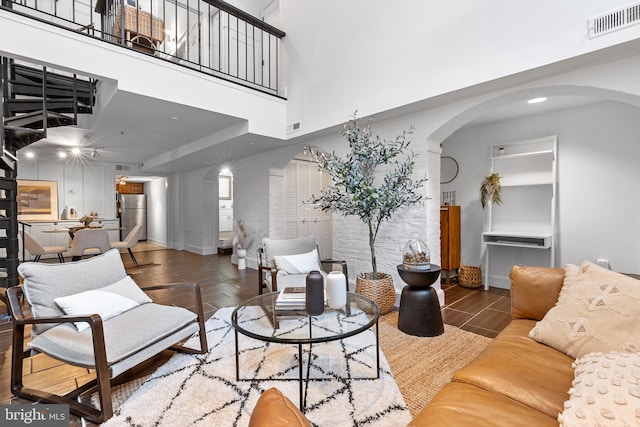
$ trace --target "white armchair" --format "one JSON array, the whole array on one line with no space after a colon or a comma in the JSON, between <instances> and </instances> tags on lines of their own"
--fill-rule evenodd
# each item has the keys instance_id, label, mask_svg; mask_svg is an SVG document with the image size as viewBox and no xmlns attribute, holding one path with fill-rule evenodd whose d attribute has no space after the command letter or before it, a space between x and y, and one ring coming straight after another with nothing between
<instances>
[{"instance_id":1,"label":"white armchair","mask_svg":"<svg viewBox=\"0 0 640 427\"><path fill-rule=\"evenodd\" d=\"M329 259L321 260L316 241L316 236L312 234L306 236L289 239L277 239L263 238L262 247L258 249L258 291L261 295L264 289L271 291L278 291L288 287L306 287L306 277L309 271L316 270L327 272L332 270L337 264L348 279L347 262Z\"/></svg>"},{"instance_id":2,"label":"white armchair","mask_svg":"<svg viewBox=\"0 0 640 427\"><path fill-rule=\"evenodd\" d=\"M112 416L111 381L122 373L168 348L185 352L202 354L208 351L200 290L196 284L182 283L144 288L145 291L170 288L188 288L192 290L195 312L184 308L153 303L125 272L120 253L116 249L80 262L59 264L23 263L17 268L24 281L22 285L8 288L6 293L11 309L13 329L11 381L13 395L31 400L59 404L69 404L71 412L99 424ZM96 379L63 396L55 395L48 391L23 386L23 361L35 352L41 352L62 362L95 370ZM77 397L97 390L100 402L100 409L79 402ZM176 345L194 334L199 333L200 349L188 348ZM25 329L32 326L31 337L25 350ZM23 308L23 295L28 303L28 311Z\"/></svg>"}]
</instances>

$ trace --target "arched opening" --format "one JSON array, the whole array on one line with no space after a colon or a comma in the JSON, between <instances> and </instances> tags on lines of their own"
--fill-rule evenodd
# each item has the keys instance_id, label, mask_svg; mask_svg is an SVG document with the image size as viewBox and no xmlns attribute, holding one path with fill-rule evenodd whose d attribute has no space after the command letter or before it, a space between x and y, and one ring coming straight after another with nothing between
<instances>
[{"instance_id":1,"label":"arched opening","mask_svg":"<svg viewBox=\"0 0 640 427\"><path fill-rule=\"evenodd\" d=\"M555 134L558 139L556 253L553 266L560 267L568 263L578 264L587 259L593 262L601 261L616 271L635 272L640 252L640 195L631 190L640 177L640 173L635 165L640 157L640 146L634 138L640 130L637 120L640 95L598 87L557 85L553 86L520 89L470 102L429 136L431 143L441 144L442 156L453 157L460 166L456 179L440 185L441 194L455 192L455 204L461 205L462 217L461 259L467 265L483 265L485 253L481 235L487 226L487 217L480 205L479 188L482 178L488 174L490 166L490 147L495 144L514 142ZM547 111L531 110L530 114L487 118L508 109L515 110L528 99L535 96L576 101L571 105ZM502 271L490 279L490 285L508 286L508 266L515 264L540 264L536 256L524 256L513 249L502 254Z\"/></svg>"}]
</instances>

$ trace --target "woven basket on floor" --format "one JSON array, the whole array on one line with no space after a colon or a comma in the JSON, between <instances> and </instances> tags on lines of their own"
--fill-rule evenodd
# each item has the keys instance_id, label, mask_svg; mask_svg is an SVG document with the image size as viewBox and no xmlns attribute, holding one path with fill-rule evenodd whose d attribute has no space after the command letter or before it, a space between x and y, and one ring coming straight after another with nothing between
<instances>
[{"instance_id":1,"label":"woven basket on floor","mask_svg":"<svg viewBox=\"0 0 640 427\"><path fill-rule=\"evenodd\" d=\"M465 265L461 263L459 271L458 280L459 284L464 287L473 289L478 288L482 286L482 275L480 267L470 266Z\"/></svg>"},{"instance_id":2,"label":"woven basket on floor","mask_svg":"<svg viewBox=\"0 0 640 427\"><path fill-rule=\"evenodd\" d=\"M377 304L381 315L389 313L394 307L396 296L392 278L389 274L383 273L378 273L379 279L371 279L372 273L360 273L356 279L356 283L355 292L369 298Z\"/></svg>"}]
</instances>

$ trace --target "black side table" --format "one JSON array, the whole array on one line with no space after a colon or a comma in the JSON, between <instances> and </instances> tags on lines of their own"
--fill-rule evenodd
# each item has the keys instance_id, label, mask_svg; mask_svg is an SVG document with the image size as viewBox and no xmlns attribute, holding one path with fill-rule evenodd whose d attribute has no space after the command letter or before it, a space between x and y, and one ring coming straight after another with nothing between
<instances>
[{"instance_id":1,"label":"black side table","mask_svg":"<svg viewBox=\"0 0 640 427\"><path fill-rule=\"evenodd\" d=\"M398 274L407 285L402 289L398 320L398 328L405 333L416 336L431 337L440 335L444 332L444 328L440 305L436 291L431 286L440 276L441 267L432 263L428 270L407 270L402 264L397 266Z\"/></svg>"}]
</instances>

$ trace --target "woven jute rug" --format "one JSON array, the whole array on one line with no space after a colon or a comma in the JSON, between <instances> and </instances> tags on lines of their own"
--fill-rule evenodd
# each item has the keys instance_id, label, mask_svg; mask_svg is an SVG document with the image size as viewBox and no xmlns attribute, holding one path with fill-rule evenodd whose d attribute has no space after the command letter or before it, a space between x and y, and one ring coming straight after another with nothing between
<instances>
[{"instance_id":1,"label":"woven jute rug","mask_svg":"<svg viewBox=\"0 0 640 427\"><path fill-rule=\"evenodd\" d=\"M379 322L380 330L380 344L403 397L413 417L430 401L441 388L449 382L455 372L466 365L485 349L492 339L469 332L463 330L450 325L445 325L445 333L436 337L417 337L406 334L399 330L397 326L398 312L394 311L381 317Z\"/></svg>"}]
</instances>

